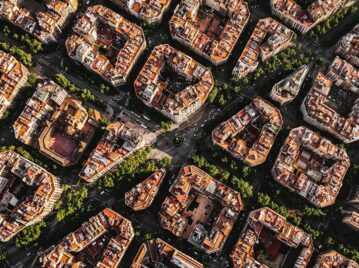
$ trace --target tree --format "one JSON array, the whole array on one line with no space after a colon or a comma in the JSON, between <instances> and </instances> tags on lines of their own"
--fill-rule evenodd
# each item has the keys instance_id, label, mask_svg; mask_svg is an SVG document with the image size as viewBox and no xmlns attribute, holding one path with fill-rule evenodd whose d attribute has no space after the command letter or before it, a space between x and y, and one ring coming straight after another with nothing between
<instances>
[{"instance_id":1,"label":"tree","mask_svg":"<svg viewBox=\"0 0 359 268\"><path fill-rule=\"evenodd\" d=\"M257 199L258 203L262 206L268 206L270 204L271 200L270 196L266 194L259 192L257 195Z\"/></svg>"},{"instance_id":2,"label":"tree","mask_svg":"<svg viewBox=\"0 0 359 268\"><path fill-rule=\"evenodd\" d=\"M0 251L0 263L4 262L7 258L7 256L5 252Z\"/></svg>"},{"instance_id":3,"label":"tree","mask_svg":"<svg viewBox=\"0 0 359 268\"><path fill-rule=\"evenodd\" d=\"M208 97L208 102L212 104L212 102L213 104L215 100L218 93L218 88L215 86L214 86L210 93Z\"/></svg>"},{"instance_id":4,"label":"tree","mask_svg":"<svg viewBox=\"0 0 359 268\"><path fill-rule=\"evenodd\" d=\"M239 177L233 176L232 175L231 184L235 190L239 191L243 199L244 198L249 198L253 196L253 186L249 183L248 182L238 178Z\"/></svg>"},{"instance_id":5,"label":"tree","mask_svg":"<svg viewBox=\"0 0 359 268\"><path fill-rule=\"evenodd\" d=\"M65 193L62 200L60 200L55 204L56 216L56 221L59 222L78 211L82 207L85 200L87 199L88 195L88 189L85 187L80 187L82 188L78 188L68 189Z\"/></svg>"},{"instance_id":6,"label":"tree","mask_svg":"<svg viewBox=\"0 0 359 268\"><path fill-rule=\"evenodd\" d=\"M27 245L32 242L36 240L40 237L42 229L46 228L46 224L43 220L39 222L29 226L22 231L16 236L16 240L15 243L18 248L20 248Z\"/></svg>"},{"instance_id":7,"label":"tree","mask_svg":"<svg viewBox=\"0 0 359 268\"><path fill-rule=\"evenodd\" d=\"M162 168L167 169L171 166L171 158L167 156L163 157L160 161L160 163L159 163Z\"/></svg>"},{"instance_id":8,"label":"tree","mask_svg":"<svg viewBox=\"0 0 359 268\"><path fill-rule=\"evenodd\" d=\"M310 207L306 205L304 208L304 214L309 217L313 216L318 217L326 216L326 213L320 209L318 208Z\"/></svg>"},{"instance_id":9,"label":"tree","mask_svg":"<svg viewBox=\"0 0 359 268\"><path fill-rule=\"evenodd\" d=\"M227 181L228 181L229 177L230 177L230 173L226 171L222 171L219 173L220 181L224 183Z\"/></svg>"},{"instance_id":10,"label":"tree","mask_svg":"<svg viewBox=\"0 0 359 268\"><path fill-rule=\"evenodd\" d=\"M170 131L172 129L173 123L170 121L161 121L160 124L161 129L165 130L166 131Z\"/></svg>"}]
</instances>

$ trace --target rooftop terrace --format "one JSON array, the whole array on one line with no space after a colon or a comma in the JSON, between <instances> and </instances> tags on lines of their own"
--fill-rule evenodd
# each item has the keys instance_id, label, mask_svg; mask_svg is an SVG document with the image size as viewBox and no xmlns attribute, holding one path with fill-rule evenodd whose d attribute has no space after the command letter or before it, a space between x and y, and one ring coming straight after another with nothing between
<instances>
[{"instance_id":1,"label":"rooftop terrace","mask_svg":"<svg viewBox=\"0 0 359 268\"><path fill-rule=\"evenodd\" d=\"M67 166L76 164L92 138L100 120L101 116L98 111L91 108L86 108L81 101L68 94L65 90L51 81L47 80L39 83L35 92L32 97L28 100L23 111L13 125L14 132L17 139L24 143L38 148L40 152L59 164L63 166Z\"/></svg>"},{"instance_id":2,"label":"rooftop terrace","mask_svg":"<svg viewBox=\"0 0 359 268\"><path fill-rule=\"evenodd\" d=\"M26 67L25 67L18 61L12 56L0 50L0 118L1 118L19 92L20 88L26 84L29 73Z\"/></svg>"},{"instance_id":3,"label":"rooftop terrace","mask_svg":"<svg viewBox=\"0 0 359 268\"><path fill-rule=\"evenodd\" d=\"M325 207L334 204L337 196L342 186L345 175L350 165L350 161L346 151L335 145L327 139L322 137L318 134L304 127L299 127L291 130L281 149L277 159L272 170L272 175L276 181L305 198L314 205L318 207Z\"/></svg>"},{"instance_id":4,"label":"rooftop terrace","mask_svg":"<svg viewBox=\"0 0 359 268\"><path fill-rule=\"evenodd\" d=\"M103 211L82 224L80 228L64 237L60 243L49 249L45 253L42 258L42 266L47 268L68 267L85 267L116 268L120 263L128 247L132 242L134 235L134 231L131 222L114 211L106 207Z\"/></svg>"},{"instance_id":5,"label":"rooftop terrace","mask_svg":"<svg viewBox=\"0 0 359 268\"><path fill-rule=\"evenodd\" d=\"M146 40L142 28L124 18L110 9L100 5L96 5L87 8L85 12L77 21L73 28L73 34L67 39L66 44L67 53L72 59L86 67L89 70L97 74L114 86L119 86L124 84L127 80L128 76L137 60L146 47Z\"/></svg>"},{"instance_id":6,"label":"rooftop terrace","mask_svg":"<svg viewBox=\"0 0 359 268\"><path fill-rule=\"evenodd\" d=\"M259 97L255 97L250 104L226 121L222 123L212 131L212 142L220 148L228 152L234 157L239 159L251 166L255 166L264 163L275 141L277 135L283 123L282 117L280 111L269 103Z\"/></svg>"},{"instance_id":7,"label":"rooftop terrace","mask_svg":"<svg viewBox=\"0 0 359 268\"><path fill-rule=\"evenodd\" d=\"M0 241L4 242L8 241L25 228L40 221L52 211L55 204L60 198L62 191L60 183L60 179L56 177L39 166L16 153L11 150L0 152L0 178L1 184L0 195L0 209L1 213L0 220ZM28 187L34 187L36 191L24 198L21 196L15 196L10 189L15 180L20 178Z\"/></svg>"},{"instance_id":8,"label":"rooftop terrace","mask_svg":"<svg viewBox=\"0 0 359 268\"><path fill-rule=\"evenodd\" d=\"M155 109L175 122L180 123L186 120L204 104L214 85L214 80L210 70L197 62L190 57L166 44L162 44L155 47L134 83L135 92L137 97L141 100L148 106ZM179 85L170 82L170 77L176 77L176 83L183 82ZM166 75L165 71L172 72L172 75Z\"/></svg>"},{"instance_id":9,"label":"rooftop terrace","mask_svg":"<svg viewBox=\"0 0 359 268\"><path fill-rule=\"evenodd\" d=\"M250 212L245 226L242 231L239 239L231 255L232 263L234 268L256 267L261 268L268 268L267 266L254 259L253 255L258 242L262 242L267 249L268 253L275 259L280 258L280 248L287 247L287 250L296 250L299 255L293 263L288 263L289 260L285 257L278 264L277 262L278 267L284 267L303 268L307 267L314 249L312 238L302 230L286 221L286 218L266 207Z\"/></svg>"},{"instance_id":10,"label":"rooftop terrace","mask_svg":"<svg viewBox=\"0 0 359 268\"><path fill-rule=\"evenodd\" d=\"M182 0L176 8L169 24L171 36L180 43L188 47L211 62L216 65L222 64L226 62L249 20L250 15L247 3L241 0L216 0L212 1L200 0Z\"/></svg>"},{"instance_id":11,"label":"rooftop terrace","mask_svg":"<svg viewBox=\"0 0 359 268\"><path fill-rule=\"evenodd\" d=\"M359 140L359 100L358 96L359 90L359 71L348 63L336 57L329 68L327 76L319 72L315 79L311 89L301 105L301 110L304 116L305 121L319 128L327 131L334 135L345 143L350 143ZM337 111L337 107L332 104L339 100L337 99L330 99L330 94L334 87L334 82L336 86L353 93L345 95L357 95L352 105L348 99L341 100L344 105L350 105L349 110L350 110L349 114L344 116ZM338 97L343 95L342 93Z\"/></svg>"},{"instance_id":12,"label":"rooftop terrace","mask_svg":"<svg viewBox=\"0 0 359 268\"><path fill-rule=\"evenodd\" d=\"M180 174L170 188L170 194L163 203L159 213L161 226L165 229L169 230L175 236L182 237L195 246L209 254L221 251L243 206L240 194L223 184L217 181L200 169L194 166L187 166L182 169Z\"/></svg>"},{"instance_id":13,"label":"rooftop terrace","mask_svg":"<svg viewBox=\"0 0 359 268\"><path fill-rule=\"evenodd\" d=\"M182 267L191 268L204 268L204 266L197 261L158 238L144 242L141 246L135 258L132 263L131 268L156 267L163 267L184 268Z\"/></svg>"}]
</instances>

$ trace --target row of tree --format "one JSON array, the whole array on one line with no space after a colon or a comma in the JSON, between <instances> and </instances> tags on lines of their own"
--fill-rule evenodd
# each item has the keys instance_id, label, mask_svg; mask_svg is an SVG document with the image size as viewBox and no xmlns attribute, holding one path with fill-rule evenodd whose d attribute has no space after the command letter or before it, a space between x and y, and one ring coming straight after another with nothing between
<instances>
[{"instance_id":1,"label":"row of tree","mask_svg":"<svg viewBox=\"0 0 359 268\"><path fill-rule=\"evenodd\" d=\"M2 33L6 36L11 37L15 39L23 44L33 53L37 53L43 51L43 47L41 42L36 39L32 37L28 34L27 33L23 34L22 34L15 30L11 29L10 29L9 25L2 25L4 26L0 26L1 28Z\"/></svg>"},{"instance_id":2,"label":"row of tree","mask_svg":"<svg viewBox=\"0 0 359 268\"><path fill-rule=\"evenodd\" d=\"M66 185L64 186L63 186L65 191L63 194L62 198L55 204L54 210L56 213L56 221L59 222L72 215L76 213L79 209L83 207L84 203L88 196L88 190L86 187L74 188L68 188L70 187Z\"/></svg>"},{"instance_id":3,"label":"row of tree","mask_svg":"<svg viewBox=\"0 0 359 268\"><path fill-rule=\"evenodd\" d=\"M13 46L5 42L1 42L0 40L0 49L9 54L13 56L18 60L24 64L24 65L30 67L34 65L32 55L17 47L18 46Z\"/></svg>"},{"instance_id":4,"label":"row of tree","mask_svg":"<svg viewBox=\"0 0 359 268\"><path fill-rule=\"evenodd\" d=\"M242 172L242 177L240 178L217 166L208 161L205 157L198 155L193 155L191 159L194 164L205 171L214 178L217 179L223 183L228 184L232 188L240 193L243 199L251 198L254 194L253 187L246 179L248 175Z\"/></svg>"}]
</instances>

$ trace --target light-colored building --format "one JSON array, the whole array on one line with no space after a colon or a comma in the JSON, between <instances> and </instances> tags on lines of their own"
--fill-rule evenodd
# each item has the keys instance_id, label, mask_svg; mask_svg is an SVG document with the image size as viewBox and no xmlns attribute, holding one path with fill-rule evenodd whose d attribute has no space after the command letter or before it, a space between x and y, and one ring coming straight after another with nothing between
<instances>
[{"instance_id":1,"label":"light-colored building","mask_svg":"<svg viewBox=\"0 0 359 268\"><path fill-rule=\"evenodd\" d=\"M25 85L27 81L29 73L26 67L18 61L12 56L0 50L0 119L4 114L5 112L11 104L14 99L18 94L21 87Z\"/></svg>"},{"instance_id":2,"label":"light-colored building","mask_svg":"<svg viewBox=\"0 0 359 268\"><path fill-rule=\"evenodd\" d=\"M81 227L69 234L59 243L45 252L42 257L42 267L50 268L69 267L86 267L117 268L132 241L134 237L134 230L131 221L109 208L105 208L102 212L92 217L87 221L83 223Z\"/></svg>"},{"instance_id":3,"label":"light-colored building","mask_svg":"<svg viewBox=\"0 0 359 268\"><path fill-rule=\"evenodd\" d=\"M337 44L337 48L336 52L352 65L359 66L359 24L357 24L350 32L342 37Z\"/></svg>"},{"instance_id":4,"label":"light-colored building","mask_svg":"<svg viewBox=\"0 0 359 268\"><path fill-rule=\"evenodd\" d=\"M148 106L155 109L176 123L180 123L186 120L196 112L205 102L214 85L214 78L209 68L205 67L194 60L190 57L174 48L166 44L162 44L155 47L152 52L134 83L135 92L137 97ZM168 81L171 77L165 79L162 75L163 72L172 72L171 76L177 75L179 80L183 80L184 88L177 89L175 84L179 82L172 83Z\"/></svg>"},{"instance_id":5,"label":"light-colored building","mask_svg":"<svg viewBox=\"0 0 359 268\"><path fill-rule=\"evenodd\" d=\"M219 65L226 62L249 20L250 14L247 3L241 0L182 0L177 6L169 23L170 31L172 38L184 45L188 47L195 52L208 60L215 65Z\"/></svg>"},{"instance_id":6,"label":"light-colored building","mask_svg":"<svg viewBox=\"0 0 359 268\"><path fill-rule=\"evenodd\" d=\"M114 86L119 86L125 83L131 70L146 47L146 40L142 28L135 24L125 19L121 16L113 11L101 5L95 5L87 8L84 14L78 19L73 28L73 33L66 41L66 47L68 55L75 61L81 64L86 68L102 77L106 81Z\"/></svg>"},{"instance_id":7,"label":"light-colored building","mask_svg":"<svg viewBox=\"0 0 359 268\"><path fill-rule=\"evenodd\" d=\"M296 70L291 74L274 85L270 93L270 95L271 99L278 102L282 105L292 102L298 94L301 87L307 75L309 70L307 66L303 65L298 69Z\"/></svg>"},{"instance_id":8,"label":"light-colored building","mask_svg":"<svg viewBox=\"0 0 359 268\"><path fill-rule=\"evenodd\" d=\"M80 177L87 182L92 183L99 179L102 176L109 172L120 163L137 151L142 148L145 144L142 134L130 128L125 123L117 122L109 125L106 130L101 140L93 151L80 172Z\"/></svg>"},{"instance_id":9,"label":"light-colored building","mask_svg":"<svg viewBox=\"0 0 359 268\"><path fill-rule=\"evenodd\" d=\"M234 77L242 78L246 76L250 73L255 71L261 61L263 62L280 52L292 44L292 41L295 36L294 32L277 21L270 17L259 20L255 28L234 68L232 73Z\"/></svg>"},{"instance_id":10,"label":"light-colored building","mask_svg":"<svg viewBox=\"0 0 359 268\"><path fill-rule=\"evenodd\" d=\"M344 213L342 222L355 231L359 232L359 212L354 210L352 210Z\"/></svg>"},{"instance_id":11,"label":"light-colored building","mask_svg":"<svg viewBox=\"0 0 359 268\"><path fill-rule=\"evenodd\" d=\"M175 248L169 244L158 238L144 242L141 246L135 258L132 263L131 268L157 267L185 268L205 268L202 264Z\"/></svg>"},{"instance_id":12,"label":"light-colored building","mask_svg":"<svg viewBox=\"0 0 359 268\"><path fill-rule=\"evenodd\" d=\"M327 131L334 135L339 139L346 143L350 143L359 140L359 97L356 97L348 115L344 116L337 111L336 107L332 105L329 96L332 89L333 83L345 90L349 90L357 96L359 93L359 71L354 68L353 66L337 57L330 66L327 76L319 72L308 94L304 99L300 109L301 109L305 121L319 128ZM350 103L346 103L346 105L351 105Z\"/></svg>"},{"instance_id":13,"label":"light-colored building","mask_svg":"<svg viewBox=\"0 0 359 268\"><path fill-rule=\"evenodd\" d=\"M60 183L60 179L55 176L34 163L24 158L13 151L9 150L0 153L0 178L1 182L0 199L0 241L4 242L8 241L25 228L42 220L53 210L55 204L60 198L62 191ZM36 187L35 193L26 197L16 195L9 190L16 179L20 179L29 187Z\"/></svg>"},{"instance_id":14,"label":"light-colored building","mask_svg":"<svg viewBox=\"0 0 359 268\"><path fill-rule=\"evenodd\" d=\"M33 35L43 43L46 44L59 41L60 36L69 19L70 15L76 12L78 5L78 0L49 0L43 1L44 3L43 11L38 12L34 14L21 6L20 1L16 0L2 0L0 3L0 18L5 19L23 30ZM24 0L27 1L34 1L32 0Z\"/></svg>"},{"instance_id":15,"label":"light-colored building","mask_svg":"<svg viewBox=\"0 0 359 268\"><path fill-rule=\"evenodd\" d=\"M354 261L349 259L335 251L331 250L321 254L317 257L316 262L314 268L359 268L359 265Z\"/></svg>"},{"instance_id":16,"label":"light-colored building","mask_svg":"<svg viewBox=\"0 0 359 268\"><path fill-rule=\"evenodd\" d=\"M301 229L287 222L286 218L267 207L266 207L252 211L249 214L246 224L241 232L240 237L231 255L232 263L234 268L244 268L248 267L269 268L265 265L256 260L253 255L256 247L262 237L267 242L265 245L272 256L272 258L277 258L280 254L279 250L281 247L280 242L290 248L296 249L299 255L293 264L288 264L286 266L277 262L275 264L276 266L281 267L306 268L314 251L314 245L311 237ZM274 233L274 236L270 236L266 230L267 229ZM283 257L282 262L287 261L285 257Z\"/></svg>"},{"instance_id":17,"label":"light-colored building","mask_svg":"<svg viewBox=\"0 0 359 268\"><path fill-rule=\"evenodd\" d=\"M250 104L226 121L222 123L212 131L212 142L217 146L248 165L255 166L265 162L279 132L283 124L283 120L280 111L276 107L259 97L255 97ZM253 127L254 124L256 128Z\"/></svg>"},{"instance_id":18,"label":"light-colored building","mask_svg":"<svg viewBox=\"0 0 359 268\"><path fill-rule=\"evenodd\" d=\"M163 203L159 214L161 227L169 231L174 235L186 239L188 242L209 254L221 251L227 239L231 232L240 212L243 207L242 199L239 193L211 177L202 170L194 166L185 166L170 188L170 193ZM220 207L221 211L217 214L212 213L215 207ZM212 226L208 228L208 222L213 222Z\"/></svg>"},{"instance_id":19,"label":"light-colored building","mask_svg":"<svg viewBox=\"0 0 359 268\"><path fill-rule=\"evenodd\" d=\"M321 22L328 18L337 11L349 1L347 0L318 0L313 2L307 9L303 9L295 0L270 0L270 4L271 8L273 14L285 22L285 23L304 34L305 34Z\"/></svg>"},{"instance_id":20,"label":"light-colored building","mask_svg":"<svg viewBox=\"0 0 359 268\"><path fill-rule=\"evenodd\" d=\"M23 111L13 125L14 134L17 139L26 144L38 148L40 152L62 166L67 166L76 164L92 138L99 123L101 116L99 112L91 108L86 108L80 100L67 93L66 90L51 81L47 80L39 83L35 92L32 97L28 100Z\"/></svg>"},{"instance_id":21,"label":"light-colored building","mask_svg":"<svg viewBox=\"0 0 359 268\"><path fill-rule=\"evenodd\" d=\"M325 138L305 127L299 127L291 130L281 149L276 161L272 169L272 175L275 180L287 188L305 198L314 205L320 208L330 206L334 203L341 188L347 171L350 165L350 160L345 150L337 146Z\"/></svg>"},{"instance_id":22,"label":"light-colored building","mask_svg":"<svg viewBox=\"0 0 359 268\"><path fill-rule=\"evenodd\" d=\"M130 207L135 211L143 210L148 208L153 202L165 177L166 173L166 169L160 169L151 175L143 181L137 185L125 194L125 204Z\"/></svg>"},{"instance_id":23,"label":"light-colored building","mask_svg":"<svg viewBox=\"0 0 359 268\"><path fill-rule=\"evenodd\" d=\"M131 14L136 17L142 20L148 24L152 24L161 22L164 14L168 9L172 0L111 0L112 2Z\"/></svg>"}]
</instances>

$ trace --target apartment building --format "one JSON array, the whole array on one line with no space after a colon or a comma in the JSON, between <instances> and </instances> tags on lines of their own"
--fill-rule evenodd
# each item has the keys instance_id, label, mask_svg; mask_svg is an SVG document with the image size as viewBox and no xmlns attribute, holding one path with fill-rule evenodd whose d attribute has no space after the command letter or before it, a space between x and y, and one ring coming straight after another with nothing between
<instances>
[{"instance_id":1,"label":"apartment building","mask_svg":"<svg viewBox=\"0 0 359 268\"><path fill-rule=\"evenodd\" d=\"M359 72L352 66L337 57L333 62L329 69L327 76L319 72L316 77L311 89L303 101L301 108L305 121L323 130L325 130L332 134L345 143L350 143L359 140L359 98L356 96L353 102L349 100L345 99L341 101L344 107L348 106L349 113L346 115L341 114L337 109L336 105L332 106L329 97L334 87L334 83L345 90L350 91L357 96L359 91L358 92Z\"/></svg>"},{"instance_id":2,"label":"apartment building","mask_svg":"<svg viewBox=\"0 0 359 268\"><path fill-rule=\"evenodd\" d=\"M279 132L283 124L283 120L280 111L270 103L259 97L255 97L250 104L233 116L228 120L223 122L212 131L212 141L214 145L229 153L234 157L241 160L247 165L254 166L261 164L265 162Z\"/></svg>"},{"instance_id":3,"label":"apartment building","mask_svg":"<svg viewBox=\"0 0 359 268\"><path fill-rule=\"evenodd\" d=\"M271 99L275 101L280 103L282 105L292 102L298 94L301 87L308 73L309 69L307 66L303 65L298 69L296 70L291 74L274 85L270 93L270 95Z\"/></svg>"},{"instance_id":4,"label":"apartment building","mask_svg":"<svg viewBox=\"0 0 359 268\"><path fill-rule=\"evenodd\" d=\"M270 5L272 13L283 21L291 27L299 31L303 34L305 34L321 22L328 18L337 11L349 1L347 0L318 0L311 3L307 9L303 9L295 0L270 0Z\"/></svg>"},{"instance_id":5,"label":"apartment building","mask_svg":"<svg viewBox=\"0 0 359 268\"><path fill-rule=\"evenodd\" d=\"M340 57L336 57L332 62L327 71L327 77L332 80L333 80L336 86L350 90L355 93L359 95L359 70L357 69L346 61L341 59Z\"/></svg>"},{"instance_id":6,"label":"apartment building","mask_svg":"<svg viewBox=\"0 0 359 268\"><path fill-rule=\"evenodd\" d=\"M77 21L73 28L73 33L66 41L66 47L68 55L75 61L82 65L90 71L95 73L114 86L119 86L124 84L127 80L128 76L139 57L146 47L146 40L142 28L124 18L110 9L100 5L96 5L87 8L85 12Z\"/></svg>"},{"instance_id":7,"label":"apartment building","mask_svg":"<svg viewBox=\"0 0 359 268\"><path fill-rule=\"evenodd\" d=\"M269 17L267 18L259 20L240 57L237 62L235 67L232 73L234 77L242 78L246 76L250 73L255 71L261 61L263 62L280 52L292 44L292 41L295 36L294 32L277 21Z\"/></svg>"},{"instance_id":8,"label":"apartment building","mask_svg":"<svg viewBox=\"0 0 359 268\"><path fill-rule=\"evenodd\" d=\"M314 245L311 237L301 229L287 222L286 218L267 207L266 207L250 212L245 225L240 235L240 237L231 255L232 263L234 268L256 267L261 268L269 268L267 266L254 259L254 252L258 244L261 240L270 255L273 262L280 267L306 268L314 251ZM287 248L286 254L288 254L288 247L299 254L296 260L292 257L287 259L283 252ZM268 231L275 234L271 236ZM281 243L286 246L282 248Z\"/></svg>"},{"instance_id":9,"label":"apartment building","mask_svg":"<svg viewBox=\"0 0 359 268\"><path fill-rule=\"evenodd\" d=\"M42 220L53 210L55 204L60 198L62 191L60 183L60 179L50 173L34 163L26 159L13 151L9 150L0 153L0 208L1 212L0 219L0 242L6 242L10 240L21 231L25 228ZM19 179L28 187L32 187L36 188L32 195L25 196L17 196L19 191L14 191L19 185L15 182Z\"/></svg>"},{"instance_id":10,"label":"apartment building","mask_svg":"<svg viewBox=\"0 0 359 268\"><path fill-rule=\"evenodd\" d=\"M337 252L333 250L331 250L321 254L317 257L316 262L314 268L359 268L359 264L352 260L351 260Z\"/></svg>"},{"instance_id":11,"label":"apartment building","mask_svg":"<svg viewBox=\"0 0 359 268\"><path fill-rule=\"evenodd\" d=\"M134 83L135 92L137 97L148 106L155 109L176 123L180 123L186 120L196 112L205 102L214 85L214 79L210 69L200 64L185 54L166 44L162 44L155 47L152 52Z\"/></svg>"},{"instance_id":12,"label":"apartment building","mask_svg":"<svg viewBox=\"0 0 359 268\"><path fill-rule=\"evenodd\" d=\"M131 268L156 267L160 267L183 268L183 267L190 268L205 268L202 264L175 248L169 244L158 238L143 242L135 258L132 263Z\"/></svg>"},{"instance_id":13,"label":"apartment building","mask_svg":"<svg viewBox=\"0 0 359 268\"><path fill-rule=\"evenodd\" d=\"M115 4L127 12L131 14L137 18L142 20L148 24L153 24L161 22L164 14L168 9L172 0L110 0Z\"/></svg>"},{"instance_id":14,"label":"apartment building","mask_svg":"<svg viewBox=\"0 0 359 268\"><path fill-rule=\"evenodd\" d=\"M145 144L142 134L132 129L122 122L115 122L108 126L102 138L87 160L81 171L79 176L88 183L92 183L99 179L102 176L109 172L125 159L143 147Z\"/></svg>"},{"instance_id":15,"label":"apartment building","mask_svg":"<svg viewBox=\"0 0 359 268\"><path fill-rule=\"evenodd\" d=\"M125 204L130 207L135 211L143 210L148 208L153 202L165 177L166 173L166 169L160 169L151 175L143 181L137 185L125 194Z\"/></svg>"},{"instance_id":16,"label":"apartment building","mask_svg":"<svg viewBox=\"0 0 359 268\"><path fill-rule=\"evenodd\" d=\"M186 46L195 52L208 60L215 65L220 65L226 62L249 20L250 14L248 5L245 1L239 0L182 0L177 6L169 23L170 33L173 39Z\"/></svg>"},{"instance_id":17,"label":"apartment building","mask_svg":"<svg viewBox=\"0 0 359 268\"><path fill-rule=\"evenodd\" d=\"M354 210L352 210L350 211L344 212L342 222L355 231L359 232L359 212Z\"/></svg>"},{"instance_id":18,"label":"apartment building","mask_svg":"<svg viewBox=\"0 0 359 268\"><path fill-rule=\"evenodd\" d=\"M67 166L76 164L94 135L96 128L98 128L101 117L100 113L92 108L88 108L78 99L68 94L66 90L49 80L44 80L39 83L35 92L32 97L28 100L23 111L13 125L14 134L17 139L26 144L35 147L43 154L62 166Z\"/></svg>"},{"instance_id":19,"label":"apartment building","mask_svg":"<svg viewBox=\"0 0 359 268\"><path fill-rule=\"evenodd\" d=\"M342 37L337 44L337 48L336 52L347 61L351 64L357 66L359 66L359 24L357 24L350 32Z\"/></svg>"},{"instance_id":20,"label":"apartment building","mask_svg":"<svg viewBox=\"0 0 359 268\"><path fill-rule=\"evenodd\" d=\"M343 180L350 165L350 159L345 151L325 138L305 127L299 127L291 130L282 147L271 172L274 179L285 187L305 198L314 205L321 208L334 204L338 194L343 184Z\"/></svg>"},{"instance_id":21,"label":"apartment building","mask_svg":"<svg viewBox=\"0 0 359 268\"><path fill-rule=\"evenodd\" d=\"M26 84L29 74L27 68L12 56L0 50L0 119L4 114L5 112L11 104L14 99L18 94L20 89Z\"/></svg>"},{"instance_id":22,"label":"apartment building","mask_svg":"<svg viewBox=\"0 0 359 268\"><path fill-rule=\"evenodd\" d=\"M163 203L159 214L161 227L169 231L175 236L183 238L196 247L209 254L215 253L221 251L226 241L232 230L238 216L243 207L243 205L240 194L227 186L214 179L202 170L195 166L186 166L181 171L179 175L170 188L170 193ZM208 223L213 223L209 230ZM221 210L218 215L219 206ZM217 211L215 214L214 207Z\"/></svg>"},{"instance_id":23,"label":"apartment building","mask_svg":"<svg viewBox=\"0 0 359 268\"><path fill-rule=\"evenodd\" d=\"M62 239L58 244L49 248L42 256L42 267L50 268L67 267L86 267L117 268L134 237L134 230L131 222L116 212L106 207L105 209L82 224L82 226Z\"/></svg>"},{"instance_id":24,"label":"apartment building","mask_svg":"<svg viewBox=\"0 0 359 268\"><path fill-rule=\"evenodd\" d=\"M35 13L22 7L21 1L15 0L2 0L0 3L0 18L6 20L32 35L38 39L44 44L48 44L52 42L58 42L61 34L71 15L75 13L78 7L78 0L49 0L43 1L43 10ZM33 0L25 0L28 1L35 1Z\"/></svg>"}]
</instances>

